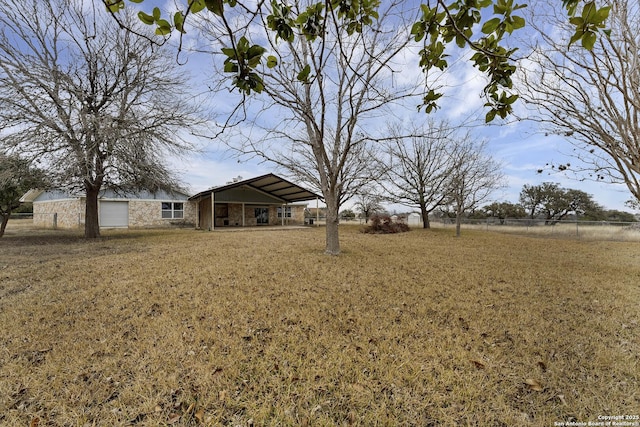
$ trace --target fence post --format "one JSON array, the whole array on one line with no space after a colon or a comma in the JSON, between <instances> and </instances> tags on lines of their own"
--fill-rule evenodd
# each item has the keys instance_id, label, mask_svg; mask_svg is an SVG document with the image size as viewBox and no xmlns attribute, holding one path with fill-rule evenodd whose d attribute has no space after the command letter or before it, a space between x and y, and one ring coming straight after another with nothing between
<instances>
[{"instance_id":1,"label":"fence post","mask_svg":"<svg viewBox=\"0 0 640 427\"><path fill-rule=\"evenodd\" d=\"M53 229L57 229L57 212L53 214Z\"/></svg>"}]
</instances>

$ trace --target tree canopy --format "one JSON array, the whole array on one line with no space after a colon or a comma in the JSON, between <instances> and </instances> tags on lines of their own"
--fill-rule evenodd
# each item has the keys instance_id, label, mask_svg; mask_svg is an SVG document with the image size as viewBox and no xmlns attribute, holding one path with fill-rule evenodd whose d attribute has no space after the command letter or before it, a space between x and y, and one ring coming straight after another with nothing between
<instances>
[{"instance_id":1,"label":"tree canopy","mask_svg":"<svg viewBox=\"0 0 640 427\"><path fill-rule=\"evenodd\" d=\"M265 86L260 65L272 68L278 64L277 55L269 54L265 46L250 41L248 25L257 19L280 40L291 43L297 36L312 42L323 42L329 25L340 25L348 34L363 33L373 29L372 24L380 17L381 0L340 0L308 1L303 7L278 0L251 2L239 0L182 0L177 2L178 9L171 17L155 6L149 14L139 9L138 16L142 22L155 28L156 35L165 37L177 32L181 36L191 30L188 21L196 15L218 22L223 45L222 52L226 57L224 70L232 77L233 85L246 94L263 92ZM411 4L417 17L407 36L424 46L419 52L420 64L426 74L433 69L445 70L449 65L449 55L445 52L448 45L470 48L474 52L470 61L489 78L484 90L488 110L485 120L490 121L497 116L504 118L512 111L512 105L518 97L512 90L513 84L512 77L516 69L512 56L517 49L506 47L505 38L525 25L525 20L517 12L527 4L519 4L512 0L437 0L433 2L416 2ZM610 10L609 6L598 7L594 0L561 0L574 32L569 44L580 42L587 50L593 47L599 33L607 34L606 23ZM442 93L426 84L422 106L428 113L436 108ZM122 25L117 13L126 7L126 0L102 0L106 7ZM310 64L304 64L296 70L300 80L310 79ZM245 16L245 28L238 28L237 14ZM139 5L146 0L128 0Z\"/></svg>"},{"instance_id":2,"label":"tree canopy","mask_svg":"<svg viewBox=\"0 0 640 427\"><path fill-rule=\"evenodd\" d=\"M580 190L562 188L559 184L546 182L540 185L525 185L520 195L520 202L523 207L528 210L531 219L538 215L542 215L548 223L552 224L563 219L569 214L597 216L604 209L594 201L592 196Z\"/></svg>"}]
</instances>

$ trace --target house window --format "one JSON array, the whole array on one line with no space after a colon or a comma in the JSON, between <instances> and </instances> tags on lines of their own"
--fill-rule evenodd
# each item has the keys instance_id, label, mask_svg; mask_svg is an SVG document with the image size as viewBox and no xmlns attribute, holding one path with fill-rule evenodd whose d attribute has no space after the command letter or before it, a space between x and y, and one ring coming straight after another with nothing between
<instances>
[{"instance_id":1,"label":"house window","mask_svg":"<svg viewBox=\"0 0 640 427\"><path fill-rule=\"evenodd\" d=\"M292 216L292 208L290 207L284 207L284 217L287 218L291 218ZM282 218L282 207L278 207L277 210L277 216L278 218Z\"/></svg>"},{"instance_id":2,"label":"house window","mask_svg":"<svg viewBox=\"0 0 640 427\"><path fill-rule=\"evenodd\" d=\"M184 204L180 202L162 202L162 219L182 219L184 216Z\"/></svg>"}]
</instances>

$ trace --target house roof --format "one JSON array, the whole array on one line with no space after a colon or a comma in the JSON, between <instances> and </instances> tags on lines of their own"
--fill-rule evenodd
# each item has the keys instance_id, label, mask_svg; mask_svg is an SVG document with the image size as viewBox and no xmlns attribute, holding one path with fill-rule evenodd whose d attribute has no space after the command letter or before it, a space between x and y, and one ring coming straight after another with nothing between
<instances>
[{"instance_id":1,"label":"house roof","mask_svg":"<svg viewBox=\"0 0 640 427\"><path fill-rule=\"evenodd\" d=\"M267 194L288 203L312 200L323 197L274 174L268 174L249 179L235 182L203 191L190 197L189 200L193 200L208 196L212 193L218 193L240 187L248 187Z\"/></svg>"},{"instance_id":2,"label":"house roof","mask_svg":"<svg viewBox=\"0 0 640 427\"><path fill-rule=\"evenodd\" d=\"M35 189L29 189L19 200L20 202L25 203L32 203L38 196L44 192L43 190Z\"/></svg>"},{"instance_id":3,"label":"house roof","mask_svg":"<svg viewBox=\"0 0 640 427\"><path fill-rule=\"evenodd\" d=\"M132 191L119 193L109 188L103 188L99 195L99 199L112 199L133 200L140 199L145 200L149 199L154 200L184 200L188 198L188 194L180 190L167 191L161 190L154 192L147 190ZM79 199L85 197L85 194L77 192L69 191L62 189L52 189L48 190L36 189L30 189L20 198L20 202L25 203L40 201L45 201L65 199Z\"/></svg>"}]
</instances>

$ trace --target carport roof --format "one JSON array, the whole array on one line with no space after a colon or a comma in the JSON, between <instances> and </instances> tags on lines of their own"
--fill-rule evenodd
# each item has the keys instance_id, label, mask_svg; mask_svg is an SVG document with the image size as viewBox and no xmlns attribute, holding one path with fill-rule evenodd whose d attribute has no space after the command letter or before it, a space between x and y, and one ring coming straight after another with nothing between
<instances>
[{"instance_id":1,"label":"carport roof","mask_svg":"<svg viewBox=\"0 0 640 427\"><path fill-rule=\"evenodd\" d=\"M280 199L284 202L289 203L305 201L322 198L322 196L316 194L278 176L273 174L264 175L249 179L235 182L222 186L212 188L201 192L190 197L189 200L193 200L208 196L212 193L219 193L228 190L240 187L248 187L267 194L273 197Z\"/></svg>"}]
</instances>

